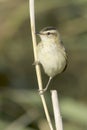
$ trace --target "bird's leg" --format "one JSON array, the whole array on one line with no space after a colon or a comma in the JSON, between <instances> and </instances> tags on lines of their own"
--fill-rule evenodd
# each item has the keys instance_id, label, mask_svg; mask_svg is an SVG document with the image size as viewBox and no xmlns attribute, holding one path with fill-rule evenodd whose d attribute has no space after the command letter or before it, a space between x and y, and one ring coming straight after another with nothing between
<instances>
[{"instance_id":1,"label":"bird's leg","mask_svg":"<svg viewBox=\"0 0 87 130\"><path fill-rule=\"evenodd\" d=\"M41 90L39 90L39 93L42 94L46 91L47 91L47 90L52 79L52 77L49 77L49 79L47 83L45 88ZM33 61L35 62L31 65L39 65L41 63L38 61Z\"/></svg>"},{"instance_id":2,"label":"bird's leg","mask_svg":"<svg viewBox=\"0 0 87 130\"><path fill-rule=\"evenodd\" d=\"M47 91L47 90L52 79L52 77L49 77L49 79L45 88L41 90L39 90L40 94L42 94Z\"/></svg>"},{"instance_id":3,"label":"bird's leg","mask_svg":"<svg viewBox=\"0 0 87 130\"><path fill-rule=\"evenodd\" d=\"M44 90L44 92L47 90L52 79L52 77L49 77L49 79L46 86L43 90Z\"/></svg>"}]
</instances>

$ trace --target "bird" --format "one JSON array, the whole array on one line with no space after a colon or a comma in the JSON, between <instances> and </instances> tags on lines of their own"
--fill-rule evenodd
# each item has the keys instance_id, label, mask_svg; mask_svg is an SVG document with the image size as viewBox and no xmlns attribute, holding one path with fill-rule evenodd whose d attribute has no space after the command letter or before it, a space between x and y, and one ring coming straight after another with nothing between
<instances>
[{"instance_id":1,"label":"bird","mask_svg":"<svg viewBox=\"0 0 87 130\"><path fill-rule=\"evenodd\" d=\"M46 91L47 90L49 85L51 81L56 75L61 73L66 69L67 65L67 55L66 50L61 39L60 35L58 31L55 27L49 26L48 27L44 27L40 32L36 33L38 36L39 34L39 36L41 40L37 45L36 50L37 48L37 59L38 59L37 63L40 63L42 66L45 73L46 74L48 75L49 79L45 87L44 89L43 87L42 93Z\"/></svg>"}]
</instances>

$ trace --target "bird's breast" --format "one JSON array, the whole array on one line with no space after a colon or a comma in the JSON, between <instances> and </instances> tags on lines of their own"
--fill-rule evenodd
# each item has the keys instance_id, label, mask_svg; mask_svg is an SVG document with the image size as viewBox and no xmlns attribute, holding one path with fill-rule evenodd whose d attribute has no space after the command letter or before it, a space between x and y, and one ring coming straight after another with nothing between
<instances>
[{"instance_id":1,"label":"bird's breast","mask_svg":"<svg viewBox=\"0 0 87 130\"><path fill-rule=\"evenodd\" d=\"M64 51L60 49L62 48L57 48L59 47L55 44L50 44L46 45L40 44L38 47L37 53L38 51L37 55L38 53L38 59L39 61L42 65L44 69L44 70L47 75L52 77L59 73L62 73L60 72L64 69L66 62L64 55L65 54L61 51Z\"/></svg>"}]
</instances>

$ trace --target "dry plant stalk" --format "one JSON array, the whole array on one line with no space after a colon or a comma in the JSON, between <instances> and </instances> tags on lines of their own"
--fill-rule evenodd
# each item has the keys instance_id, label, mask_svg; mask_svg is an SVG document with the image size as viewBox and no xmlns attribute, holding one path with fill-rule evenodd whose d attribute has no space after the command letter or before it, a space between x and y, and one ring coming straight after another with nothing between
<instances>
[{"instance_id":1,"label":"dry plant stalk","mask_svg":"<svg viewBox=\"0 0 87 130\"><path fill-rule=\"evenodd\" d=\"M29 9L30 14L30 18L31 28L32 37L33 45L34 57L35 61L39 61L37 59L37 53L36 48L37 44L36 41L35 28L35 20L34 7L34 0L30 0L29 3L29 5L30 9L29 7L30 11ZM44 109L48 124L50 128L50 130L53 130L53 128L50 117L47 106L45 98L43 94L40 95L43 105ZM36 68L36 72L38 84L39 90L42 90L43 88L41 74L40 67L41 66L37 65L34 67Z\"/></svg>"},{"instance_id":2,"label":"dry plant stalk","mask_svg":"<svg viewBox=\"0 0 87 130\"><path fill-rule=\"evenodd\" d=\"M58 95L56 90L51 90L51 96L53 108L54 114L55 124L56 130L63 130L62 119L60 113L59 105L58 100Z\"/></svg>"}]
</instances>

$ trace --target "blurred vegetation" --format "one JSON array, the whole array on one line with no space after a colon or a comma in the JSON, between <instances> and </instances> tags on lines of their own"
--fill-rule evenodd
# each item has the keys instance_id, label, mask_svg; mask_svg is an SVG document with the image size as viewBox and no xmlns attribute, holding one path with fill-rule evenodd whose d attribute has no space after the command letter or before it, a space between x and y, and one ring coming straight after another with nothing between
<instances>
[{"instance_id":1,"label":"blurred vegetation","mask_svg":"<svg viewBox=\"0 0 87 130\"><path fill-rule=\"evenodd\" d=\"M33 61L33 52L30 25L28 7L28 0L0 0L0 129L7 130L36 130L38 129L43 130L43 129L47 130L48 128L45 118L41 101L37 91L38 89L35 73L35 69L32 65ZM51 84L49 89L57 88L59 95L60 103L64 126L64 130L87 130L87 57L86 59L87 53L87 0L45 0L36 0L35 3L36 28L37 32L45 26L54 26L58 29L61 34L63 41L68 53L68 67L66 71L62 74L56 76ZM46 93L46 98L52 119L53 121L53 117L51 104L49 92ZM45 85L48 79L48 77L44 74L42 69L43 80Z\"/></svg>"}]
</instances>

